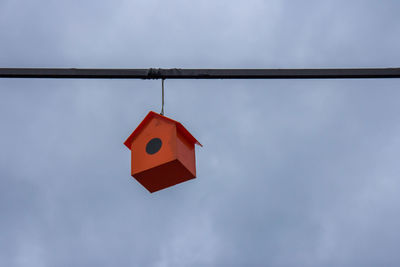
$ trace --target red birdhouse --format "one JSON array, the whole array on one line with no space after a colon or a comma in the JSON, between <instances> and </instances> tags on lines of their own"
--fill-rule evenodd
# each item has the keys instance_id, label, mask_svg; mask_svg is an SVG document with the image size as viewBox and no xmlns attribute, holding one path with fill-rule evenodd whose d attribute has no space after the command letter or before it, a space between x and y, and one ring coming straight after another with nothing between
<instances>
[{"instance_id":1,"label":"red birdhouse","mask_svg":"<svg viewBox=\"0 0 400 267\"><path fill-rule=\"evenodd\" d=\"M131 175L151 193L177 184L192 179L196 177L195 154L195 144L202 146L181 123L151 111L144 119L124 143L131 151Z\"/></svg>"}]
</instances>

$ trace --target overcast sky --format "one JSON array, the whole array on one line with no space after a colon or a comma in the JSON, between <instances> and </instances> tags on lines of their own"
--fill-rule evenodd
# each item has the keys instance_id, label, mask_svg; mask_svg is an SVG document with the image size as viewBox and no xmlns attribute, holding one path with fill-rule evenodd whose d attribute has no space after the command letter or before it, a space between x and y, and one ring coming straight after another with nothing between
<instances>
[{"instance_id":1,"label":"overcast sky","mask_svg":"<svg viewBox=\"0 0 400 267\"><path fill-rule=\"evenodd\" d=\"M151 194L130 176L130 151L122 144L150 110L160 112L162 82L154 80L64 80L0 79L0 266L157 266L400 266L400 224L400 80L166 80L166 115L181 122L205 147L196 149L197 179ZM400 1L336 0L327 1L251 0L242 1L82 0L58 1L0 0L0 67L155 68L297 68L354 67L400 67Z\"/></svg>"}]
</instances>

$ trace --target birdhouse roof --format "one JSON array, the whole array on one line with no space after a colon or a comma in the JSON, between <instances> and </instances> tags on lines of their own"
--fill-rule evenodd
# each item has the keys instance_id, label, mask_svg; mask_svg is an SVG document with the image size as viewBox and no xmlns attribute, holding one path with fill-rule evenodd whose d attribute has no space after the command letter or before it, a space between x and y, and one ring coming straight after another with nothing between
<instances>
[{"instance_id":1,"label":"birdhouse roof","mask_svg":"<svg viewBox=\"0 0 400 267\"><path fill-rule=\"evenodd\" d=\"M131 149L131 146L134 139L141 131L147 124L152 118L158 118L174 123L176 126L178 131L189 141L194 144L198 144L198 145L202 146L181 123L152 111L150 111L144 119L127 139L124 143L124 145Z\"/></svg>"}]
</instances>

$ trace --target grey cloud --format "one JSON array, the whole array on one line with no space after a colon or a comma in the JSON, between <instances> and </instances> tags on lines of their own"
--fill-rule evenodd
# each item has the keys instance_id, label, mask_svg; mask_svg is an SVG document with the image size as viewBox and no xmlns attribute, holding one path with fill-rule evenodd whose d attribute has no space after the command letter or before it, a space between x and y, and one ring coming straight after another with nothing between
<instances>
[{"instance_id":1,"label":"grey cloud","mask_svg":"<svg viewBox=\"0 0 400 267\"><path fill-rule=\"evenodd\" d=\"M3 79L0 83L0 230L0 265L9 266L380 266L397 266L400 261L397 251L400 240L397 229L400 222L398 189L399 127L399 80L228 81L166 80L166 115L182 122L205 146L196 150L198 179L153 194L149 193L130 177L130 154L122 143L149 110L160 111L160 81L17 80ZM398 66L399 22L397 1L301 1L194 1L79 1L59 2L47 0L39 4L27 1L4 1L0 3L0 62L2 67L120 67L135 68L158 67L206 68L331 67L383 67Z\"/></svg>"}]
</instances>

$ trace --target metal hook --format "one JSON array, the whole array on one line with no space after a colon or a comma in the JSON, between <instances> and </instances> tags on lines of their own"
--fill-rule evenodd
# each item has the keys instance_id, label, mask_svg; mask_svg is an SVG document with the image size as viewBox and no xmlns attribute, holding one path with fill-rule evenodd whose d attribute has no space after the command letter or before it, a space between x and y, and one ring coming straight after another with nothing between
<instances>
[{"instance_id":1,"label":"metal hook","mask_svg":"<svg viewBox=\"0 0 400 267\"><path fill-rule=\"evenodd\" d=\"M163 115L164 115L164 79L162 79L162 108L160 114Z\"/></svg>"}]
</instances>

